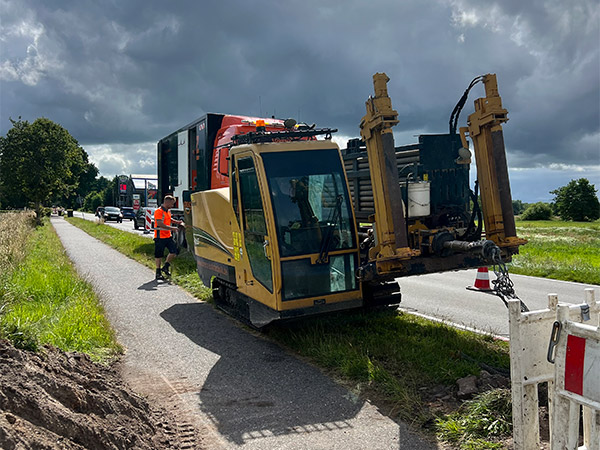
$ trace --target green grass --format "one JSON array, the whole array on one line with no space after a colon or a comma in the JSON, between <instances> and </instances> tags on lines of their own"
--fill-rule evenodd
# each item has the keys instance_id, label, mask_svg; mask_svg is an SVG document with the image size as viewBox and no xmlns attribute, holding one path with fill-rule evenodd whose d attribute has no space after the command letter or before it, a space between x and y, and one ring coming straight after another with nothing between
<instances>
[{"instance_id":1,"label":"green grass","mask_svg":"<svg viewBox=\"0 0 600 450\"><path fill-rule=\"evenodd\" d=\"M502 449L502 444L498 442L489 442L489 439L495 437L501 439L511 434L512 428L512 410L510 389L495 389L476 396L473 400L464 403L459 410L436 421L437 435L441 440L458 445L461 450Z\"/></svg>"},{"instance_id":2,"label":"green grass","mask_svg":"<svg viewBox=\"0 0 600 450\"><path fill-rule=\"evenodd\" d=\"M0 293L0 337L9 339L18 347L36 351L42 345L50 344L66 351L80 351L88 354L96 361L105 361L122 351L116 341L114 333L104 315L104 311L90 284L80 278L74 269L51 225L45 220L44 225L33 230L26 242L26 256L2 280L2 289Z\"/></svg>"},{"instance_id":3,"label":"green grass","mask_svg":"<svg viewBox=\"0 0 600 450\"><path fill-rule=\"evenodd\" d=\"M304 320L298 323L272 326L267 332L271 337L332 372L337 377L346 381L360 393L377 397L390 407L391 415L421 425L431 420L435 411L427 410L420 392L441 385L451 388L460 377L480 373L479 362L507 370L509 366L508 344L504 342L496 341L489 337L455 329L445 325L395 311L347 313Z\"/></svg>"},{"instance_id":4,"label":"green grass","mask_svg":"<svg viewBox=\"0 0 600 450\"><path fill-rule=\"evenodd\" d=\"M510 272L515 273L583 283L600 285L600 222L587 223L583 222L547 221L517 221L517 234L521 237L527 239L528 243L520 248L520 254L513 257L513 261L508 268Z\"/></svg>"},{"instance_id":5,"label":"green grass","mask_svg":"<svg viewBox=\"0 0 600 450\"><path fill-rule=\"evenodd\" d=\"M125 255L150 268L155 269L154 248L154 243L152 239L117 229L100 223L78 218L67 218L69 222L94 237L114 248ZM171 281L179 285L198 298L205 301L209 300L213 297L211 290L204 286L197 273L195 260L190 252L182 252L171 264L173 273Z\"/></svg>"}]
</instances>

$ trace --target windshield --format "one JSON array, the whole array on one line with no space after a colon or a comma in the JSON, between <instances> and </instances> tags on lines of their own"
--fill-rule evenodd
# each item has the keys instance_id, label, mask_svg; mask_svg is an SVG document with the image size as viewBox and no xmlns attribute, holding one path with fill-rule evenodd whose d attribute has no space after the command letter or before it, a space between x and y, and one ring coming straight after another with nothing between
<instances>
[{"instance_id":1,"label":"windshield","mask_svg":"<svg viewBox=\"0 0 600 450\"><path fill-rule=\"evenodd\" d=\"M116 212L120 212L119 208L113 207L106 207L105 210L105 212L115 213Z\"/></svg>"},{"instance_id":2,"label":"windshield","mask_svg":"<svg viewBox=\"0 0 600 450\"><path fill-rule=\"evenodd\" d=\"M337 250L355 248L355 241L352 223L351 207L338 151L334 149L273 153L266 153L262 155L275 215L280 252L282 257L328 252Z\"/></svg>"}]
</instances>

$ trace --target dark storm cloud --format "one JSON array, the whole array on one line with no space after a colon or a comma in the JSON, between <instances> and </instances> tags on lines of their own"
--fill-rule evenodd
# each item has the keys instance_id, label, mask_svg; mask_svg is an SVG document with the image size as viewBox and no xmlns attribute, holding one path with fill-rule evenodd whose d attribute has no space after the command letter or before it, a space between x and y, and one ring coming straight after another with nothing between
<instances>
[{"instance_id":1,"label":"dark storm cloud","mask_svg":"<svg viewBox=\"0 0 600 450\"><path fill-rule=\"evenodd\" d=\"M111 168L135 160L139 142L153 142L208 111L255 115L292 116L321 125L337 127L345 136L359 136L358 123L364 112L364 101L372 91L371 74L384 70L390 77L389 92L400 115L399 135L447 131L449 113L472 77L489 72L497 72L501 96L511 119L504 129L512 166L531 167L553 163L600 165L600 117L599 8L596 1L495 1L457 0L385 2L381 1L276 2L164 2L132 1L120 2L3 0L0 71L2 78L1 133L9 128L8 116L30 119L45 116L62 124L85 146L96 145L113 155ZM462 124L472 109L472 99L483 94L482 88L476 88L466 107Z\"/></svg>"},{"instance_id":2,"label":"dark storm cloud","mask_svg":"<svg viewBox=\"0 0 600 450\"><path fill-rule=\"evenodd\" d=\"M486 2L484 6L473 0L458 0L453 2L455 25L463 30L476 31L481 35L489 34L502 43L509 40L525 51L530 64L522 66L517 62L510 68L513 72L506 80L502 76L507 65L498 70L501 92L511 120L507 126L507 144L522 168L560 163L587 165L600 165L600 7L596 1L576 1L536 0L525 2L515 0Z\"/></svg>"}]
</instances>

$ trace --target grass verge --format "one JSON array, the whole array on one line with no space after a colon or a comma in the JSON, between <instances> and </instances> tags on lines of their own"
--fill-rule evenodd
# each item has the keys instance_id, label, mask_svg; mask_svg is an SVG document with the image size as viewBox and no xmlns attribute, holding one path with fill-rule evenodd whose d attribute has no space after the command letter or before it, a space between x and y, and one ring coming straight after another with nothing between
<instances>
[{"instance_id":1,"label":"grass verge","mask_svg":"<svg viewBox=\"0 0 600 450\"><path fill-rule=\"evenodd\" d=\"M34 229L30 226L28 236L15 237L11 245L21 245L24 250L18 261L12 260L2 268L0 296L0 337L8 339L17 347L36 351L41 345L50 344L66 351L79 351L87 353L96 361L106 361L121 351L111 327L104 315L104 311L90 284L80 278L66 255L58 237L46 219L43 226ZM5 221L6 217L0 217L0 221Z\"/></svg>"},{"instance_id":2,"label":"grass verge","mask_svg":"<svg viewBox=\"0 0 600 450\"><path fill-rule=\"evenodd\" d=\"M517 234L529 242L520 248L520 254L513 257L513 261L508 270L513 273L591 284L600 285L600 222L585 223L581 222L546 221L516 221Z\"/></svg>"}]
</instances>

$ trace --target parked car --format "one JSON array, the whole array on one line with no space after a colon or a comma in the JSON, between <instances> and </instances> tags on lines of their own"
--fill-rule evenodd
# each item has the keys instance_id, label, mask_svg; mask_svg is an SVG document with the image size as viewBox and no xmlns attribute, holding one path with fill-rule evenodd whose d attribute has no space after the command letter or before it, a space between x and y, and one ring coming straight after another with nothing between
<instances>
[{"instance_id":1,"label":"parked car","mask_svg":"<svg viewBox=\"0 0 600 450\"><path fill-rule=\"evenodd\" d=\"M116 207L108 206L104 208L103 217L105 221L111 220L115 220L119 223L121 223L123 219L123 214L122 214L120 209Z\"/></svg>"},{"instance_id":2,"label":"parked car","mask_svg":"<svg viewBox=\"0 0 600 450\"><path fill-rule=\"evenodd\" d=\"M151 228L154 229L154 211L157 209L153 207L142 207L137 211L135 220L134 221L134 229L136 230L140 229L144 229L145 225L146 210L150 210L151 216Z\"/></svg>"},{"instance_id":3,"label":"parked car","mask_svg":"<svg viewBox=\"0 0 600 450\"><path fill-rule=\"evenodd\" d=\"M96 217L101 218L102 218L104 211L104 207L98 207L96 210L95 215Z\"/></svg>"},{"instance_id":4,"label":"parked car","mask_svg":"<svg viewBox=\"0 0 600 450\"><path fill-rule=\"evenodd\" d=\"M136 216L136 213L133 207L123 207L121 208L121 212L122 214L124 219L135 220Z\"/></svg>"}]
</instances>

